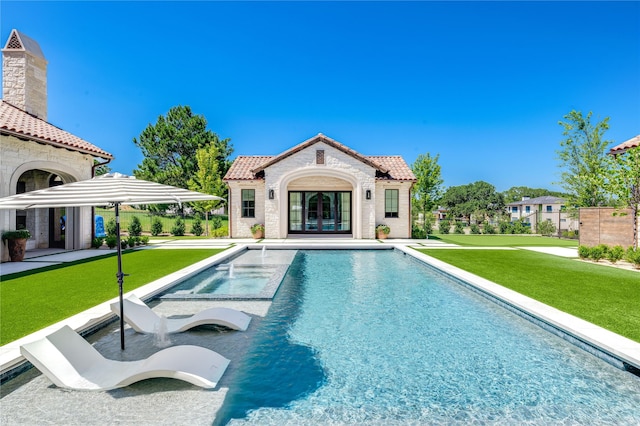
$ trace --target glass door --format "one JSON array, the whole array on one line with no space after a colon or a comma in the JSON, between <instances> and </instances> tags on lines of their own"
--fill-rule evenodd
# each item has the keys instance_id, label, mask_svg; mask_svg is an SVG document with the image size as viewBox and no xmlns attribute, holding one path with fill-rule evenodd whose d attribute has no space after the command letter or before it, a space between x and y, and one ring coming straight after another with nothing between
<instances>
[{"instance_id":1,"label":"glass door","mask_svg":"<svg viewBox=\"0 0 640 426\"><path fill-rule=\"evenodd\" d=\"M291 233L351 233L351 192L341 191L291 191L289 194L289 227L288 231Z\"/></svg>"}]
</instances>

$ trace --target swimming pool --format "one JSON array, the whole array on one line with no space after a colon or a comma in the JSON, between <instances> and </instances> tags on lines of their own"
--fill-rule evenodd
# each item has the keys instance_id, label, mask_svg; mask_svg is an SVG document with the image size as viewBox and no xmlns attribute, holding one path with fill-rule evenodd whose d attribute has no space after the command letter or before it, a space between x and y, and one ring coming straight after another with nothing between
<instances>
[{"instance_id":1,"label":"swimming pool","mask_svg":"<svg viewBox=\"0 0 640 426\"><path fill-rule=\"evenodd\" d=\"M244 421L254 424L465 424L472 422L498 424L639 424L640 418L640 378L614 367L478 295L438 272L395 251L318 251L299 251L285 278L269 312L256 333L252 348L230 378L231 386L214 424Z\"/></svg>"}]
</instances>

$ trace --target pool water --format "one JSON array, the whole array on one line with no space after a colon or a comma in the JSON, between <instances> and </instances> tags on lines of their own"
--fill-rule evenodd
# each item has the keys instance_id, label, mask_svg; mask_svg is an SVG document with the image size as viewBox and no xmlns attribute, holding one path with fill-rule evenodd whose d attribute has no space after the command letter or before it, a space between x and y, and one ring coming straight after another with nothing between
<instances>
[{"instance_id":1,"label":"pool water","mask_svg":"<svg viewBox=\"0 0 640 426\"><path fill-rule=\"evenodd\" d=\"M299 251L289 269L268 314L256 332L254 347L234 372L231 386L214 424L242 423L266 425L369 424L618 424L640 424L640 378L612 366L478 295L410 257L394 251L318 251Z\"/></svg>"},{"instance_id":2,"label":"pool water","mask_svg":"<svg viewBox=\"0 0 640 426\"><path fill-rule=\"evenodd\" d=\"M179 295L182 294L213 294L217 295L226 294L259 294L276 271L276 266L244 266L229 264L215 266L203 271L188 279L171 289L171 293Z\"/></svg>"}]
</instances>

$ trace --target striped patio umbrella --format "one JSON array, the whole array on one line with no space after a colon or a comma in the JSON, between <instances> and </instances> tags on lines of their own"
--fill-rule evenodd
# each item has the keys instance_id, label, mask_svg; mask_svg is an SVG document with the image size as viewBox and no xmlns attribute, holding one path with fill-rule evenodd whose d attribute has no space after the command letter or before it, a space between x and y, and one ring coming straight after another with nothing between
<instances>
[{"instance_id":1,"label":"striped patio umbrella","mask_svg":"<svg viewBox=\"0 0 640 426\"><path fill-rule=\"evenodd\" d=\"M124 274L122 270L122 256L120 240L120 224L119 205L162 204L181 204L185 202L211 200L219 200L224 201L225 198L139 179L118 173L110 173L87 180L62 185L6 197L0 199L0 209L22 209L115 205L118 268L117 277L119 288L120 305L121 347L124 351L125 345L124 337L123 288Z\"/></svg>"}]
</instances>

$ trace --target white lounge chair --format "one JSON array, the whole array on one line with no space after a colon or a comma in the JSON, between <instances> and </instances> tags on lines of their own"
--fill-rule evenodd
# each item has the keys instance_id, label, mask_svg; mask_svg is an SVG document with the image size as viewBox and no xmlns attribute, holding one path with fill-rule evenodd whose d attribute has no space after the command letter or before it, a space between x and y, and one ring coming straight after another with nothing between
<instances>
[{"instance_id":1,"label":"white lounge chair","mask_svg":"<svg viewBox=\"0 0 640 426\"><path fill-rule=\"evenodd\" d=\"M164 349L143 360L133 361L118 361L105 358L88 342L68 326L64 326L59 330L40 340L23 345L20 349L21 354L58 387L79 390L108 390L127 386L135 382L151 378L172 378L182 380L204 388L214 388L229 364L229 360L214 351L202 347L190 345L181 345Z\"/></svg>"},{"instance_id":2,"label":"white lounge chair","mask_svg":"<svg viewBox=\"0 0 640 426\"><path fill-rule=\"evenodd\" d=\"M216 307L204 310L189 317L183 318L170 318L166 319L166 328L167 333L173 333L182 332L200 325L211 324L224 326L235 330L246 331L251 320L250 316L240 311L234 309L221 307ZM133 294L123 300L124 308L124 320L136 331L140 333L152 334L160 330L162 319L150 308ZM110 305L112 311L120 316L120 305L118 301Z\"/></svg>"}]
</instances>

